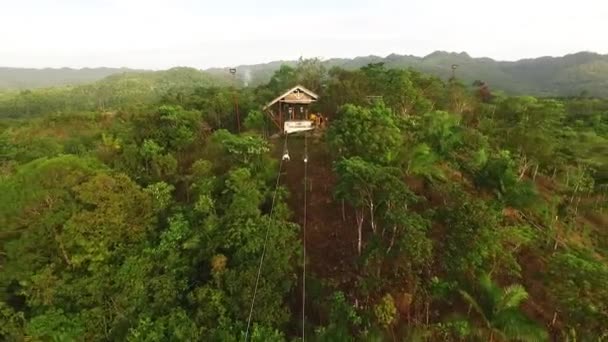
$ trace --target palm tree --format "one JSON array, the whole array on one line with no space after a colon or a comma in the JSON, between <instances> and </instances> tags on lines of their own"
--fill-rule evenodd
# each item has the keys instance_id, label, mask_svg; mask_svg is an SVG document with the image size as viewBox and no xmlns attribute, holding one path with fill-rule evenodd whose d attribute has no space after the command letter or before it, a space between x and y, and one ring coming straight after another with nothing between
<instances>
[{"instance_id":1,"label":"palm tree","mask_svg":"<svg viewBox=\"0 0 608 342\"><path fill-rule=\"evenodd\" d=\"M528 298L528 294L523 286L518 284L511 285L505 288L501 288L492 281L488 275L484 275L480 277L477 291L475 291L475 296L464 290L459 290L462 297L478 315L482 325L478 332L482 338L487 338L489 342L514 340L515 341L544 341L548 340L548 335L546 331L523 314L520 309L520 305Z\"/></svg>"}]
</instances>

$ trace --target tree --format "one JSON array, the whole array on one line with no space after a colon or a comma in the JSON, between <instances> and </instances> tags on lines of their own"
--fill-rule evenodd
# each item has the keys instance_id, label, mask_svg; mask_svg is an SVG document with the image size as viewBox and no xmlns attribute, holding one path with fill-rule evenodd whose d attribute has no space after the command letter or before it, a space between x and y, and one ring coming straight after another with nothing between
<instances>
[{"instance_id":1,"label":"tree","mask_svg":"<svg viewBox=\"0 0 608 342\"><path fill-rule=\"evenodd\" d=\"M448 156L458 145L462 143L458 116L442 111L428 112L422 116L422 120L420 132L420 139L430 145L439 154L443 156Z\"/></svg>"},{"instance_id":2,"label":"tree","mask_svg":"<svg viewBox=\"0 0 608 342\"><path fill-rule=\"evenodd\" d=\"M473 291L458 290L463 299L478 316L479 337L490 342L497 341L503 341L512 339L522 341L541 341L548 340L548 336L545 330L533 322L522 313L519 308L522 302L528 298L528 294L522 286L517 284L502 288L493 283L488 275L482 275L479 279L478 285Z\"/></svg>"},{"instance_id":3,"label":"tree","mask_svg":"<svg viewBox=\"0 0 608 342\"><path fill-rule=\"evenodd\" d=\"M295 72L297 76L297 81L305 87L312 91L316 93L320 92L325 81L326 76L327 72L325 66L319 58L303 59L305 58L300 57ZM285 88L283 91L287 90L289 88Z\"/></svg>"},{"instance_id":4,"label":"tree","mask_svg":"<svg viewBox=\"0 0 608 342\"><path fill-rule=\"evenodd\" d=\"M235 116L233 112L234 106L234 90L216 87L201 87L194 90L193 95L188 100L187 108L191 108L200 111L204 120L211 128L220 129L232 129L236 130L236 124Z\"/></svg>"},{"instance_id":5,"label":"tree","mask_svg":"<svg viewBox=\"0 0 608 342\"><path fill-rule=\"evenodd\" d=\"M158 145L154 140L150 139L145 139L140 149L141 155L145 162L146 167L146 171L150 171L152 161L156 159L160 156L163 151L163 147Z\"/></svg>"},{"instance_id":6,"label":"tree","mask_svg":"<svg viewBox=\"0 0 608 342\"><path fill-rule=\"evenodd\" d=\"M358 240L357 247L359 254L361 254L363 242L363 225L366 214L364 209L368 209L370 224L371 228L374 233L377 231L377 222L375 216L378 209L384 205L389 198L385 195L389 194L388 190L392 187L397 189L402 188L400 180L395 175L395 169L384 167L365 161L358 157L351 157L353 158L343 159L336 164L335 171L339 178L336 187L336 195L338 198L346 201L354 207L357 220Z\"/></svg>"},{"instance_id":7,"label":"tree","mask_svg":"<svg viewBox=\"0 0 608 342\"><path fill-rule=\"evenodd\" d=\"M353 306L348 303L343 292L336 292L331 299L330 315L329 324L316 330L316 339L320 341L355 341L355 339L352 335L352 330L359 328L362 324L362 319Z\"/></svg>"},{"instance_id":8,"label":"tree","mask_svg":"<svg viewBox=\"0 0 608 342\"><path fill-rule=\"evenodd\" d=\"M477 274L490 272L491 262L498 254L505 253L498 238L498 232L501 214L497 209L476 198L471 197L457 188L453 188L444 196L449 196L451 202L437 211L437 217L445 227L445 236L441 244L441 259L447 272L456 280L473 277Z\"/></svg>"},{"instance_id":9,"label":"tree","mask_svg":"<svg viewBox=\"0 0 608 342\"><path fill-rule=\"evenodd\" d=\"M565 115L564 106L556 100L541 100L528 96L510 98L500 101L497 107L495 116L498 132L494 133L496 137L503 145L511 150L513 154L518 156L520 179L532 166L539 167L555 166L554 160L560 127Z\"/></svg>"},{"instance_id":10,"label":"tree","mask_svg":"<svg viewBox=\"0 0 608 342\"><path fill-rule=\"evenodd\" d=\"M386 329L390 327L395 323L397 316L397 309L396 309L393 297L389 294L386 294L377 305L375 305L373 310L375 315L376 319L381 326Z\"/></svg>"},{"instance_id":11,"label":"tree","mask_svg":"<svg viewBox=\"0 0 608 342\"><path fill-rule=\"evenodd\" d=\"M121 324L120 319L130 310L134 310L133 301L123 307L120 288L125 285L113 276L131 253L136 252L152 231L155 221L151 198L137 185L124 175L110 173L98 163L72 156L64 156L46 160L36 160L21 167L16 174L3 184L3 200L14 205L3 207L0 216L4 233L14 231L3 243L5 258L3 271L0 275L0 286L8 302L22 302L12 309L28 313L27 332L37 337L67 339L71 336L85 336L91 339L108 338L110 326ZM109 301L115 304L110 310Z\"/></svg>"},{"instance_id":12,"label":"tree","mask_svg":"<svg viewBox=\"0 0 608 342\"><path fill-rule=\"evenodd\" d=\"M410 70L396 69L386 69L383 63L373 63L361 68L361 72L364 76L366 86L367 96L380 96L387 105L396 113L401 116L426 113L433 106L432 102L425 98L420 87L415 86L420 79L416 73Z\"/></svg>"},{"instance_id":13,"label":"tree","mask_svg":"<svg viewBox=\"0 0 608 342\"><path fill-rule=\"evenodd\" d=\"M489 157L485 154L485 150L480 150L484 155L479 161L478 165L480 169L475 173L475 182L477 186L493 190L500 199L506 204L515 208L523 210L528 209L533 209L537 206L539 197L534 184L530 181L522 180L516 173L516 163L513 159L509 151L503 150Z\"/></svg>"},{"instance_id":14,"label":"tree","mask_svg":"<svg viewBox=\"0 0 608 342\"><path fill-rule=\"evenodd\" d=\"M327 134L330 145L336 153L345 158L356 156L368 161L384 165L389 165L397 161L398 153L403 141L401 132L395 121L395 114L382 103L377 103L369 108L350 105L346 105L340 109L339 118L331 126Z\"/></svg>"},{"instance_id":15,"label":"tree","mask_svg":"<svg viewBox=\"0 0 608 342\"><path fill-rule=\"evenodd\" d=\"M282 65L273 75L268 83L267 87L274 95L284 92L293 87L297 84L298 80L298 75L297 71L293 67L286 65Z\"/></svg>"},{"instance_id":16,"label":"tree","mask_svg":"<svg viewBox=\"0 0 608 342\"><path fill-rule=\"evenodd\" d=\"M370 95L368 88L367 80L364 74L359 70L352 71L342 69L338 67L334 67L329 70L329 79L327 82L327 89L324 88L323 95L319 100L318 104L322 112L328 114L332 114L337 112L339 108L346 104L351 104L361 106L369 104L366 97Z\"/></svg>"},{"instance_id":17,"label":"tree","mask_svg":"<svg viewBox=\"0 0 608 342\"><path fill-rule=\"evenodd\" d=\"M249 112L246 117L244 123L245 128L252 131L257 132L261 134L266 134L266 115L259 110L255 110Z\"/></svg>"},{"instance_id":18,"label":"tree","mask_svg":"<svg viewBox=\"0 0 608 342\"><path fill-rule=\"evenodd\" d=\"M473 113L475 105L475 99L471 95L466 86L457 80L452 78L449 81L446 88L447 94L447 103L445 106L448 111L463 116L466 122L470 122L475 121L470 117Z\"/></svg>"},{"instance_id":19,"label":"tree","mask_svg":"<svg viewBox=\"0 0 608 342\"><path fill-rule=\"evenodd\" d=\"M558 317L562 319L567 326L573 328L582 339L593 340L608 333L608 329L605 324L608 319L608 291L605 285L608 280L608 266L596 258L591 251L574 249L557 253L550 260L547 280L550 284L548 291L552 299L557 303Z\"/></svg>"},{"instance_id":20,"label":"tree","mask_svg":"<svg viewBox=\"0 0 608 342\"><path fill-rule=\"evenodd\" d=\"M428 269L432 259L433 253L433 241L429 238L428 233L430 222L429 220L414 212L408 210L406 207L414 201L410 200L402 207L392 207L385 213L384 222L393 228L393 232L387 250L387 259L393 266L391 269L393 274L398 278L403 277L398 281L405 279L415 279ZM395 252L390 253L394 246Z\"/></svg>"},{"instance_id":21,"label":"tree","mask_svg":"<svg viewBox=\"0 0 608 342\"><path fill-rule=\"evenodd\" d=\"M222 168L231 167L248 167L252 172L260 173L264 176L268 176L269 170L273 170L273 163L267 154L270 150L269 143L258 135L252 134L236 135L232 134L225 130L219 130L214 132L207 147L207 153L211 155L215 161L216 167Z\"/></svg>"},{"instance_id":22,"label":"tree","mask_svg":"<svg viewBox=\"0 0 608 342\"><path fill-rule=\"evenodd\" d=\"M438 164L439 159L436 153L425 143L421 143L416 145L406 152L406 173L410 175L421 176L430 179L436 178L440 179L444 178L443 174L437 164Z\"/></svg>"}]
</instances>

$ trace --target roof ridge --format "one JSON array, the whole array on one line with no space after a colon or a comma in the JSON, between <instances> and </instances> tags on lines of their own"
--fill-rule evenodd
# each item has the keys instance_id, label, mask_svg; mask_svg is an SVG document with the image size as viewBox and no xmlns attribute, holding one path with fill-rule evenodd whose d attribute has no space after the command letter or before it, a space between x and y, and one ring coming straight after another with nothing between
<instances>
[{"instance_id":1,"label":"roof ridge","mask_svg":"<svg viewBox=\"0 0 608 342\"><path fill-rule=\"evenodd\" d=\"M289 90L283 93L279 96L268 103L264 108L264 110L265 110L280 100L280 99L285 97L291 93L295 90L298 89L302 91L308 95L316 99L320 98L319 97L318 95L310 90L299 84L289 89Z\"/></svg>"}]
</instances>

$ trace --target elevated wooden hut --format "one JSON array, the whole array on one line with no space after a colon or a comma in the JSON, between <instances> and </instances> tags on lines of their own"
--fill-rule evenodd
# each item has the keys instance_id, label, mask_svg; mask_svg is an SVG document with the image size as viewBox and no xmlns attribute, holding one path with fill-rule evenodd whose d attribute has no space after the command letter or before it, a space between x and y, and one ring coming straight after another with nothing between
<instances>
[{"instance_id":1,"label":"elevated wooden hut","mask_svg":"<svg viewBox=\"0 0 608 342\"><path fill-rule=\"evenodd\" d=\"M270 102L264 107L264 111L281 131L283 131L285 126L285 121L302 121L309 120L310 109L309 108L310 104L315 102L319 99L318 95L311 91L300 85L297 85L279 96Z\"/></svg>"}]
</instances>

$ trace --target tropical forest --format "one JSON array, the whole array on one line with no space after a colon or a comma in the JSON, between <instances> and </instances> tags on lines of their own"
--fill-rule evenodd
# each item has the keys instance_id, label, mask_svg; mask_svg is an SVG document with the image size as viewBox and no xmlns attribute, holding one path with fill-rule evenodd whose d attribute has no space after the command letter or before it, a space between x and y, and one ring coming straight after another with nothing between
<instances>
[{"instance_id":1,"label":"tropical forest","mask_svg":"<svg viewBox=\"0 0 608 342\"><path fill-rule=\"evenodd\" d=\"M85 83L0 89L0 341L457 341L608 341L608 99L583 90L572 94L515 94L484 79L462 78L456 65L440 76L409 67L392 66L381 61L350 68L328 65L318 58L305 59L275 67L266 81L249 85L240 78L242 68L211 72L185 67L156 71L123 70ZM283 128L300 114L307 128L293 133ZM296 104L309 97L306 109L280 109L292 95Z\"/></svg>"}]
</instances>

